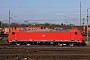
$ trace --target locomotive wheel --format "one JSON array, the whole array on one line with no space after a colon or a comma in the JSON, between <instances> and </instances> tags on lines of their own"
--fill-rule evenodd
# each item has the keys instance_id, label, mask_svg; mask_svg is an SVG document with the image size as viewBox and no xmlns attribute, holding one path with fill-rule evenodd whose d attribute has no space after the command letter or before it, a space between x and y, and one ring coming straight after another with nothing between
<instances>
[{"instance_id":1,"label":"locomotive wheel","mask_svg":"<svg viewBox=\"0 0 90 60\"><path fill-rule=\"evenodd\" d=\"M74 43L70 43L69 46L74 46Z\"/></svg>"},{"instance_id":2,"label":"locomotive wheel","mask_svg":"<svg viewBox=\"0 0 90 60\"><path fill-rule=\"evenodd\" d=\"M62 46L64 44L58 43L59 46Z\"/></svg>"},{"instance_id":3,"label":"locomotive wheel","mask_svg":"<svg viewBox=\"0 0 90 60\"><path fill-rule=\"evenodd\" d=\"M27 44L27 46L30 46L30 44Z\"/></svg>"},{"instance_id":4,"label":"locomotive wheel","mask_svg":"<svg viewBox=\"0 0 90 60\"><path fill-rule=\"evenodd\" d=\"M21 44L17 43L15 44L19 46Z\"/></svg>"}]
</instances>

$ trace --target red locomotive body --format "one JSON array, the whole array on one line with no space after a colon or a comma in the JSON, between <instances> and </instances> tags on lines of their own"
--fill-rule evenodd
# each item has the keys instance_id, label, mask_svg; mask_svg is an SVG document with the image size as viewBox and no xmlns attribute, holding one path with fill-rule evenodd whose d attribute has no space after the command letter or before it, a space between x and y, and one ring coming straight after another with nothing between
<instances>
[{"instance_id":1,"label":"red locomotive body","mask_svg":"<svg viewBox=\"0 0 90 60\"><path fill-rule=\"evenodd\" d=\"M75 29L63 30L64 29L60 30L15 30L11 31L8 37L8 42L13 43L20 43L18 44L22 43L26 43L29 44L36 42L37 43L55 43L55 44L59 43L59 45L62 45L63 43L67 43L72 45L78 43L78 44L83 42L81 32L79 30Z\"/></svg>"}]
</instances>

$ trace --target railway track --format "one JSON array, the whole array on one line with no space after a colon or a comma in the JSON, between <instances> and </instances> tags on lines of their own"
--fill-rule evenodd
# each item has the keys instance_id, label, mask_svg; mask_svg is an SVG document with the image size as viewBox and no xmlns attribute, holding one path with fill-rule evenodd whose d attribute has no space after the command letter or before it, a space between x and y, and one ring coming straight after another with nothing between
<instances>
[{"instance_id":1,"label":"railway track","mask_svg":"<svg viewBox=\"0 0 90 60\"><path fill-rule=\"evenodd\" d=\"M76 60L89 60L90 58L90 54L0 54L0 60L2 59L3 60L5 59L8 60L6 59L11 60L9 59L13 60L11 59L16 60L16 58L20 58L17 60L22 60L23 59L24 60L24 58L28 58L28 60L51 60L49 59L54 60L63 60L67 59L68 60L73 60L71 59Z\"/></svg>"},{"instance_id":2,"label":"railway track","mask_svg":"<svg viewBox=\"0 0 90 60\"><path fill-rule=\"evenodd\" d=\"M40 60L41 58L41 60L45 59L46 60L51 60L49 59L54 60L61 60L59 59L63 60L68 59L66 60L70 59L68 60L72 59L75 60L73 59L80 60L78 59L85 60L89 60L90 58L90 47L82 46L76 46L72 47L68 46L62 46L62 47L55 45L29 45L31 46L23 45L18 46L14 45L4 44L5 45L1 44L0 47L0 56L1 60L6 59L11 60L9 59L13 60L11 59L16 60L18 56L20 58L17 60L23 60L24 58L28 58L28 60L31 60L29 59L34 60Z\"/></svg>"},{"instance_id":3,"label":"railway track","mask_svg":"<svg viewBox=\"0 0 90 60\"><path fill-rule=\"evenodd\" d=\"M90 54L0 54L0 56L25 56L23 55L28 56L43 56L41 57L47 56L51 56L49 57L54 56L84 56L80 58L83 59L84 58L85 60L85 56L89 56L90 58Z\"/></svg>"},{"instance_id":4,"label":"railway track","mask_svg":"<svg viewBox=\"0 0 90 60\"><path fill-rule=\"evenodd\" d=\"M0 46L20 46L18 47L23 46L29 46L34 47L32 46L39 47L43 47L41 46L45 47L48 46L49 47L53 47L51 46L56 47L58 46L59 47L66 47L64 46L69 47L71 47L69 45L61 46L60 46L53 44L45 44L47 45L43 44L39 44L29 45L23 44L25 45L13 45L15 44L11 45L8 43L3 43L5 44L0 44ZM71 46L74 47L86 47L86 45L73 45L75 46Z\"/></svg>"},{"instance_id":5,"label":"railway track","mask_svg":"<svg viewBox=\"0 0 90 60\"><path fill-rule=\"evenodd\" d=\"M20 54L25 53L30 54L28 53L37 54L35 53L40 54L81 54L86 53L84 54L88 53L86 54L90 53L90 47L89 49L87 48L82 48L84 49L80 48L76 49L77 48L46 48L48 49L44 48L15 48L17 49L11 48L6 49L8 48L6 48L2 49L4 48L0 49L0 54L5 54L5 52L9 54L15 54L13 53ZM9 49L10 52L8 52Z\"/></svg>"},{"instance_id":6,"label":"railway track","mask_svg":"<svg viewBox=\"0 0 90 60\"><path fill-rule=\"evenodd\" d=\"M28 60L90 60L88 57L90 57L90 56L85 55L81 56L83 55L67 55L68 56L64 55L37 55L39 54L35 55L31 55L21 54L18 55L17 54L13 55L8 55L10 56L5 55L0 58L0 60L6 60L4 59L9 60L13 60L11 59L16 60L25 60L26 57L27 59ZM77 57L79 56L79 58ZM0 56L1 56L1 55L0 54ZM85 57L87 58L84 58Z\"/></svg>"}]
</instances>

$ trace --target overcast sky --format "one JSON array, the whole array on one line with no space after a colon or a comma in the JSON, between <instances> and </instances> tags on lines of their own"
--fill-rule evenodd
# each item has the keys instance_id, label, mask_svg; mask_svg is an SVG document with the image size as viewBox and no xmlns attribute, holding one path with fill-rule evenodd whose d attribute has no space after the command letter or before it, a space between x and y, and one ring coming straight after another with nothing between
<instances>
[{"instance_id":1,"label":"overcast sky","mask_svg":"<svg viewBox=\"0 0 90 60\"><path fill-rule=\"evenodd\" d=\"M90 8L90 0L0 0L0 21L5 22L3 23L8 23L8 14L10 13L8 13L10 9L11 23L14 22L23 23L27 23L23 21L27 21L26 20L30 23L34 23L32 22L41 23L54 23L58 24L65 23L65 25L67 20L67 24L71 24L70 23L78 25L79 23L80 25L80 3L81 1L82 9L82 19L85 18L86 20L86 10ZM89 14L90 16L90 12L89 10ZM86 21L85 22L86 24Z\"/></svg>"}]
</instances>

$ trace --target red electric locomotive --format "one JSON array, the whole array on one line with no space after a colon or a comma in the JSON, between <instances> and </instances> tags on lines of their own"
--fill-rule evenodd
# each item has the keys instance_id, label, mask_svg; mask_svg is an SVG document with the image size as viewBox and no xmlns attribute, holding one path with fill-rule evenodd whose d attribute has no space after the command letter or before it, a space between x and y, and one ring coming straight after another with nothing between
<instances>
[{"instance_id":1,"label":"red electric locomotive","mask_svg":"<svg viewBox=\"0 0 90 60\"><path fill-rule=\"evenodd\" d=\"M25 43L29 45L31 44L38 43L43 43L54 44L58 44L60 46L68 44L71 46L75 45L76 44L81 44L85 42L82 40L82 36L80 31L76 29L58 29L56 30L12 30L9 35L8 38L8 42L12 44L14 43L17 44L21 44Z\"/></svg>"}]
</instances>

